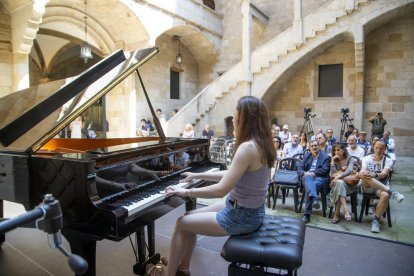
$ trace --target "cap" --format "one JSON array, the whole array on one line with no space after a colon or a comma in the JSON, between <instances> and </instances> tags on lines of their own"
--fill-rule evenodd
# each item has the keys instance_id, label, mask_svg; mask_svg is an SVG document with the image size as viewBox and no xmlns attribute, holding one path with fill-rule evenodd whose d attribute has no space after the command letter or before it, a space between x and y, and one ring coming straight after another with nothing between
<instances>
[{"instance_id":1,"label":"cap","mask_svg":"<svg viewBox=\"0 0 414 276\"><path fill-rule=\"evenodd\" d=\"M282 129L288 129L288 125L284 124L286 125L283 125Z\"/></svg>"}]
</instances>

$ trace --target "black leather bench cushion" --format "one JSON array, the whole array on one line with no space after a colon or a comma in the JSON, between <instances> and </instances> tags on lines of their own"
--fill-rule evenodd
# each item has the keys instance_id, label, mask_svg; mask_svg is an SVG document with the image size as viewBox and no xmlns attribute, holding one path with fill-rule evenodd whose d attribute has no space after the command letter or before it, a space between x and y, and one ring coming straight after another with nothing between
<instances>
[{"instance_id":1,"label":"black leather bench cushion","mask_svg":"<svg viewBox=\"0 0 414 276\"><path fill-rule=\"evenodd\" d=\"M255 232L237 236L230 236L222 248L221 255L226 261L234 263L258 265L268 267L292 270L298 269L302 264L302 257L306 226L300 219L289 217L276 217L267 215L261 227Z\"/></svg>"}]
</instances>

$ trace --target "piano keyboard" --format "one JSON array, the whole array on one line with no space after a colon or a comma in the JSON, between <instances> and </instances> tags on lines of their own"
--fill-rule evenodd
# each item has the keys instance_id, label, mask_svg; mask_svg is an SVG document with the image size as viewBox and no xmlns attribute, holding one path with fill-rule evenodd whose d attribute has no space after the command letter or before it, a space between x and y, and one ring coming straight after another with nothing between
<instances>
[{"instance_id":1,"label":"piano keyboard","mask_svg":"<svg viewBox=\"0 0 414 276\"><path fill-rule=\"evenodd\" d=\"M194 180L191 182L180 182L176 178L168 181L162 182L151 188L147 189L143 192L129 195L120 200L110 203L111 206L119 208L125 208L128 212L128 216L127 220L135 214L145 209L150 206L160 202L165 199L165 189L169 186L176 188L185 188L196 185L205 180ZM220 169L216 167L207 170L203 170L203 172L214 172ZM181 175L179 178L182 179Z\"/></svg>"}]
</instances>

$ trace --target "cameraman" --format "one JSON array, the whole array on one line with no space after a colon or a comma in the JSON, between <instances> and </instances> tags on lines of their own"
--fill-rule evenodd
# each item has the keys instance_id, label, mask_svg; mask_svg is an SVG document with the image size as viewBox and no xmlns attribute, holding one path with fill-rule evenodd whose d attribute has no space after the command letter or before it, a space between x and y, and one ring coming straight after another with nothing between
<instances>
[{"instance_id":1,"label":"cameraman","mask_svg":"<svg viewBox=\"0 0 414 276\"><path fill-rule=\"evenodd\" d=\"M382 112L378 112L375 116L373 116L367 120L372 124L371 135L371 137L376 136L380 138L383 138L384 130L384 128L387 123L385 119L383 118L383 114Z\"/></svg>"}]
</instances>

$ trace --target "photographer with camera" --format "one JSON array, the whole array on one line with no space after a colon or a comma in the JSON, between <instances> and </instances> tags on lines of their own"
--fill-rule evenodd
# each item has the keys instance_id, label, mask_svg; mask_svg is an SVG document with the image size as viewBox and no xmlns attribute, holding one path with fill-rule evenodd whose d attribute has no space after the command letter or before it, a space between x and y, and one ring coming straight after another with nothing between
<instances>
[{"instance_id":1,"label":"photographer with camera","mask_svg":"<svg viewBox=\"0 0 414 276\"><path fill-rule=\"evenodd\" d=\"M378 112L375 116L373 116L367 120L372 124L371 134L371 138L372 136L376 136L380 138L383 138L384 132L384 128L387 123L385 119L383 118L383 114L382 112Z\"/></svg>"}]
</instances>

